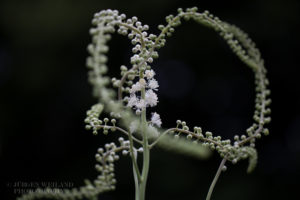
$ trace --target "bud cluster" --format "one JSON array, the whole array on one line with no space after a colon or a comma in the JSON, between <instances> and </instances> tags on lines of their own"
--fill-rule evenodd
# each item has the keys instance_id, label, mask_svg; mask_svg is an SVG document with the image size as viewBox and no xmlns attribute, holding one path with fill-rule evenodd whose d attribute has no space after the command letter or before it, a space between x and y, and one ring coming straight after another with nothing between
<instances>
[{"instance_id":1,"label":"bud cluster","mask_svg":"<svg viewBox=\"0 0 300 200\"><path fill-rule=\"evenodd\" d=\"M99 117L103 109L103 105L101 104L97 104L93 106L92 106L90 110L88 111L87 112L87 116L85 120L86 126L84 127L88 130L92 129L93 130L93 134L96 135L98 134L98 130L103 129L103 134L107 135L109 131L109 130L113 132L116 131L116 119L112 119L110 120L107 118L102 119L104 120L100 120ZM110 121L111 125L107 125ZM103 123L104 121L104 125Z\"/></svg>"}]
</instances>

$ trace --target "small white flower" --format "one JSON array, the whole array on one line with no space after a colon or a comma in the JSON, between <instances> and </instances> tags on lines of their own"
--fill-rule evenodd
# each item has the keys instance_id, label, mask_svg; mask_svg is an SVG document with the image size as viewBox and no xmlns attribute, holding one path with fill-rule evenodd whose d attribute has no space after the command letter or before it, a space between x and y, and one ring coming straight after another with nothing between
<instances>
[{"instance_id":1,"label":"small white flower","mask_svg":"<svg viewBox=\"0 0 300 200\"><path fill-rule=\"evenodd\" d=\"M151 79L150 81L149 79L148 86L148 87L154 90L157 90L158 86L159 87L158 83L155 79Z\"/></svg>"},{"instance_id":2,"label":"small white flower","mask_svg":"<svg viewBox=\"0 0 300 200\"><path fill-rule=\"evenodd\" d=\"M149 89L148 91L147 89L145 96L146 103L147 107L148 105L152 107L157 105L158 99L157 95L155 95L157 94L152 91L154 90Z\"/></svg>"},{"instance_id":3,"label":"small white flower","mask_svg":"<svg viewBox=\"0 0 300 200\"><path fill-rule=\"evenodd\" d=\"M128 104L127 105L128 107L132 107L136 106L136 105L138 101L138 99L135 94L132 94L128 99Z\"/></svg>"},{"instance_id":4,"label":"small white flower","mask_svg":"<svg viewBox=\"0 0 300 200\"><path fill-rule=\"evenodd\" d=\"M154 62L153 61L153 58L151 56L150 59L149 57L147 61L150 63Z\"/></svg>"},{"instance_id":5,"label":"small white flower","mask_svg":"<svg viewBox=\"0 0 300 200\"><path fill-rule=\"evenodd\" d=\"M143 147L139 147L141 148L137 149L137 152L142 153L143 151Z\"/></svg>"},{"instance_id":6,"label":"small white flower","mask_svg":"<svg viewBox=\"0 0 300 200\"><path fill-rule=\"evenodd\" d=\"M153 114L152 112L151 122L152 124L157 126L160 127L161 127L162 122L160 116L160 115L155 112Z\"/></svg>"},{"instance_id":7,"label":"small white flower","mask_svg":"<svg viewBox=\"0 0 300 200\"><path fill-rule=\"evenodd\" d=\"M141 110L145 108L146 107L146 103L144 99L140 99L136 104L136 106L135 104L136 108L141 109Z\"/></svg>"},{"instance_id":8,"label":"small white flower","mask_svg":"<svg viewBox=\"0 0 300 200\"><path fill-rule=\"evenodd\" d=\"M145 77L148 79L152 79L154 77L155 73L152 69L150 70L146 70L145 73Z\"/></svg>"},{"instance_id":9,"label":"small white flower","mask_svg":"<svg viewBox=\"0 0 300 200\"><path fill-rule=\"evenodd\" d=\"M130 90L131 95L132 94L136 92L140 91L143 86L139 83L141 82L136 82L138 83L133 84Z\"/></svg>"},{"instance_id":10,"label":"small white flower","mask_svg":"<svg viewBox=\"0 0 300 200\"><path fill-rule=\"evenodd\" d=\"M136 110L136 115L140 115L141 114L141 110L139 109Z\"/></svg>"}]
</instances>

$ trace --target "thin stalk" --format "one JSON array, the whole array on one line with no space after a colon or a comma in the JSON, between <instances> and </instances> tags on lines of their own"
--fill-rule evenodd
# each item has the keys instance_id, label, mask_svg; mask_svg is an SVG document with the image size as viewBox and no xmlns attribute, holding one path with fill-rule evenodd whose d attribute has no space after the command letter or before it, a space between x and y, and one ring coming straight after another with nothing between
<instances>
[{"instance_id":1,"label":"thin stalk","mask_svg":"<svg viewBox=\"0 0 300 200\"><path fill-rule=\"evenodd\" d=\"M141 116L143 129L142 133L143 137L143 162L142 175L141 177L142 181L140 185L139 191L139 195L140 199L138 200L144 200L145 198L146 185L148 176L150 160L150 153L148 141L147 132L146 110L146 108L143 108ZM142 100L143 99L145 99L145 88L142 88L141 93Z\"/></svg>"},{"instance_id":2,"label":"thin stalk","mask_svg":"<svg viewBox=\"0 0 300 200\"><path fill-rule=\"evenodd\" d=\"M129 139L129 143L130 145L129 147L131 155L133 166L134 173L137 177L138 183L140 183L142 179L140 173L137 163L137 161L133 147L133 143L132 134L131 135L130 130L128 135Z\"/></svg>"},{"instance_id":3,"label":"thin stalk","mask_svg":"<svg viewBox=\"0 0 300 200\"><path fill-rule=\"evenodd\" d=\"M135 167L133 166L134 181L135 183L135 200L139 200L139 182ZM137 159L137 154L136 154L135 159ZM133 152L135 153L137 152ZM137 163L137 160L136 161Z\"/></svg>"},{"instance_id":4,"label":"thin stalk","mask_svg":"<svg viewBox=\"0 0 300 200\"><path fill-rule=\"evenodd\" d=\"M208 193L206 197L206 200L210 200L211 198L212 193L218 179L221 173L223 166L224 166L227 159L228 158L224 157L221 162L216 174L210 186Z\"/></svg>"}]
</instances>

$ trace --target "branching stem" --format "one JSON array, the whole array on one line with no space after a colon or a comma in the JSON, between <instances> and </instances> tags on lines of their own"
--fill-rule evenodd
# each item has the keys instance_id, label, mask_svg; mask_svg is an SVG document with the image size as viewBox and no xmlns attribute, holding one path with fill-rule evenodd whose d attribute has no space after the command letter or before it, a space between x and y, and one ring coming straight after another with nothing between
<instances>
[{"instance_id":1,"label":"branching stem","mask_svg":"<svg viewBox=\"0 0 300 200\"><path fill-rule=\"evenodd\" d=\"M130 137L136 142L142 145L142 141L140 141L140 140L136 138L131 134L125 130L119 127L115 126L101 125L98 126L101 128L102 128L106 127L110 129L114 128L124 134L128 136L128 138L130 134L131 135Z\"/></svg>"},{"instance_id":2,"label":"branching stem","mask_svg":"<svg viewBox=\"0 0 300 200\"><path fill-rule=\"evenodd\" d=\"M220 144L213 140L207 139L209 138L201 137L195 133L187 130L185 130L178 128L171 128L167 130L160 135L159 136L153 143L149 145L150 150L152 148L159 142L160 138L172 131L183 133L192 135L194 137L205 142L209 142L219 146L222 147L224 146Z\"/></svg>"},{"instance_id":3,"label":"branching stem","mask_svg":"<svg viewBox=\"0 0 300 200\"><path fill-rule=\"evenodd\" d=\"M137 158L136 158L133 146L134 145L133 142L132 135L129 131L129 136L128 134L130 145L130 152L133 165L134 173L135 173L137 177L138 182L139 184L142 180L138 166L137 162Z\"/></svg>"}]
</instances>

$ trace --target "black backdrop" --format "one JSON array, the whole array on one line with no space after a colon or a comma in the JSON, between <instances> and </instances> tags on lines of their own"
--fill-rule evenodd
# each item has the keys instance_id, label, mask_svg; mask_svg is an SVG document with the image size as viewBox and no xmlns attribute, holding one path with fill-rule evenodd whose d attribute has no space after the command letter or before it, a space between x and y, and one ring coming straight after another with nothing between
<instances>
[{"instance_id":1,"label":"black backdrop","mask_svg":"<svg viewBox=\"0 0 300 200\"><path fill-rule=\"evenodd\" d=\"M272 121L270 125L270 136L262 138L257 144L259 156L257 169L250 176L246 172L247 162L245 161L233 166L229 164L227 172L222 174L213 194L213 199L285 199L292 195L298 195L296 187L299 179L300 155L299 68L299 28L300 2L295 0L207 1L185 1L169 0L133 1L112 0L108 1L94 0L77 1L67 0L30 1L2 0L0 5L0 160L1 199L14 199L22 192L20 188L27 189L32 184L69 183L74 186L81 186L85 178L92 179L96 176L94 155L97 148L108 142L117 138L116 134L94 136L84 129L85 112L96 101L91 96L91 88L87 82L87 71L85 67L86 47L90 40L88 32L93 13L108 8L117 9L129 16L136 16L151 27L150 31L157 33L157 24L164 23L164 16L176 12L178 7L187 7L198 6L200 11L208 10L223 20L235 24L245 30L257 44L265 60L272 91ZM160 102L156 109L161 115L164 127L173 127L177 119L186 120L191 127L196 126L227 138L243 133L252 122L254 99L253 74L236 57L217 34L192 22L188 22L179 27L174 35L160 51L160 58L153 63L160 86L159 94ZM155 149L151 156L150 177L147 192L147 199L204 199L211 181L221 160L217 154L204 162L159 149ZM124 157L116 163L117 191L101 195L98 199L134 199L134 191L130 161ZM110 43L111 47L109 65L111 75L117 76L120 64L127 64L130 57L130 42L125 38L116 35Z\"/></svg>"}]
</instances>

